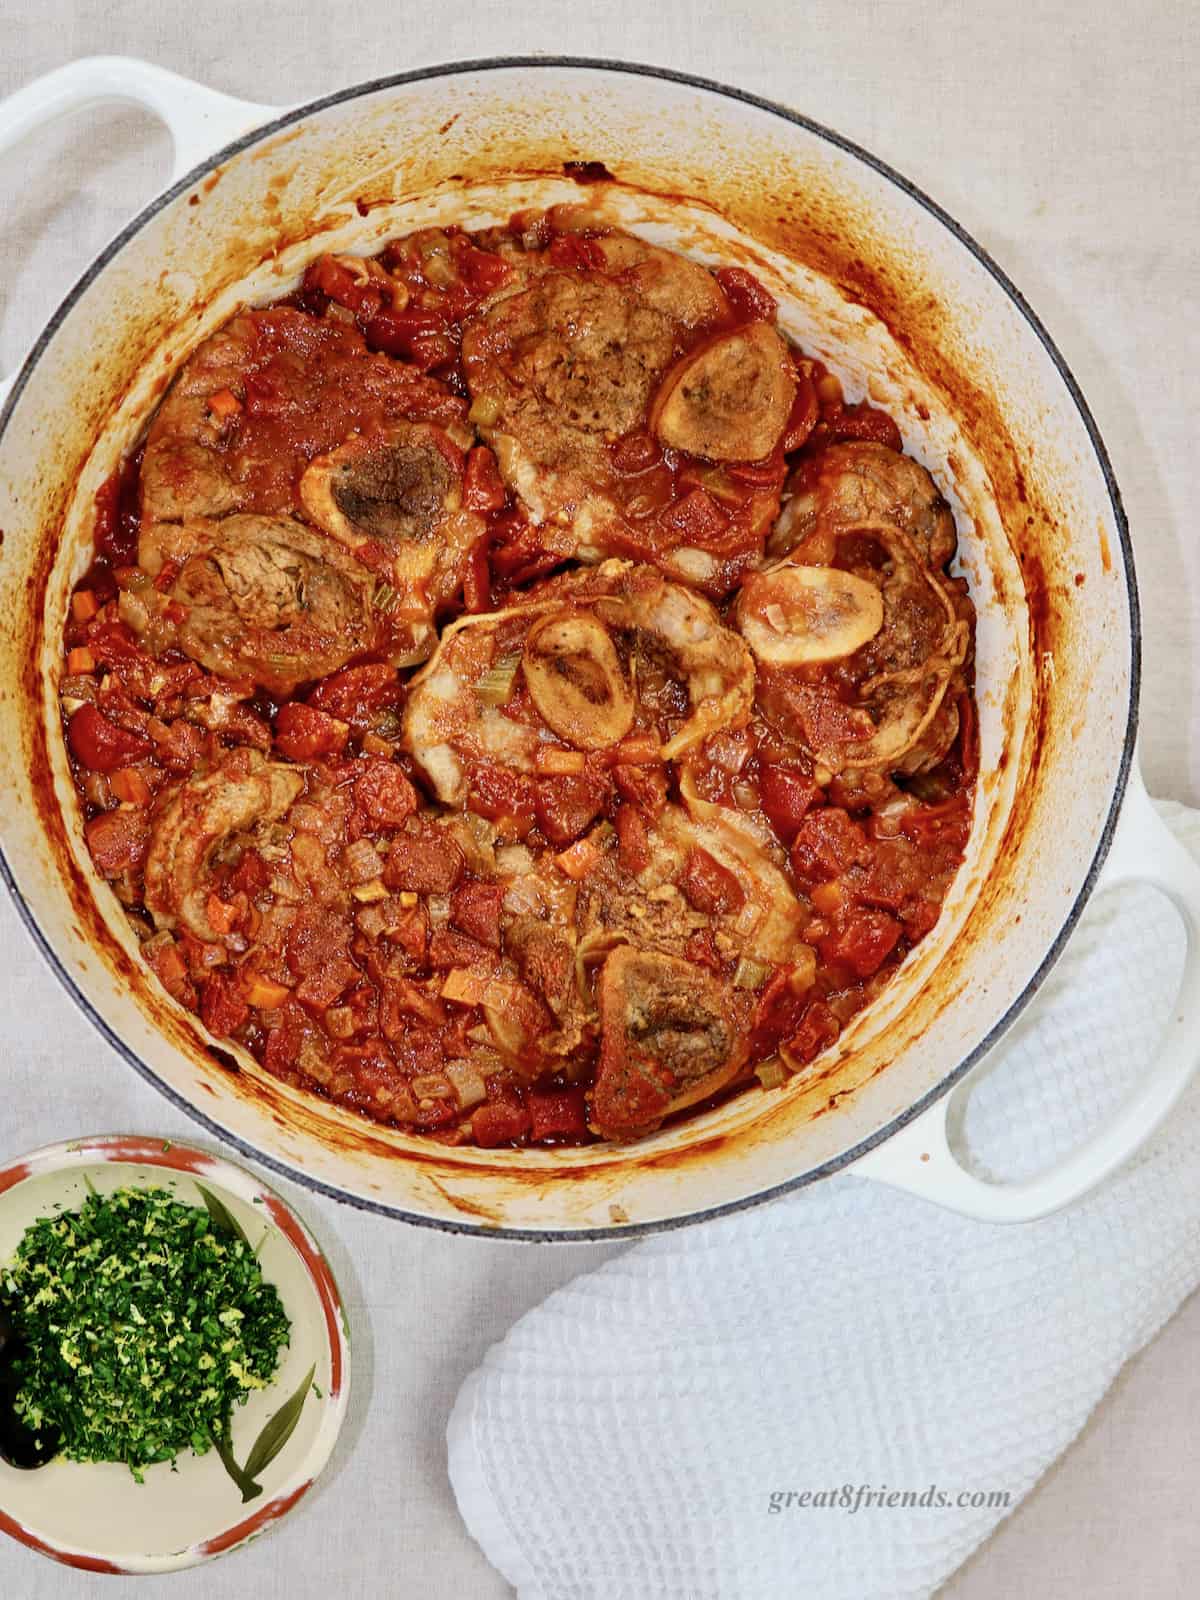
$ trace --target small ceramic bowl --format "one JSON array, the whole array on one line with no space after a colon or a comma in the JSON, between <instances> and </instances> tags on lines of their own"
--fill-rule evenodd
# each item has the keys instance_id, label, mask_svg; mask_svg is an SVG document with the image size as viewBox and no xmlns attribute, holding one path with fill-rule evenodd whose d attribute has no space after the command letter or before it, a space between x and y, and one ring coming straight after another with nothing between
<instances>
[{"instance_id":1,"label":"small ceramic bowl","mask_svg":"<svg viewBox=\"0 0 1200 1600\"><path fill-rule=\"evenodd\" d=\"M326 1464L346 1416L350 1381L349 1342L341 1300L330 1267L310 1234L282 1199L251 1174L207 1153L163 1139L115 1135L87 1138L45 1148L0 1169L0 1264L10 1259L27 1226L41 1216L81 1205L90 1184L101 1193L132 1186L169 1188L183 1203L203 1205L198 1182L221 1200L257 1246L265 1278L276 1286L292 1325L290 1346L283 1352L275 1382L234 1410L233 1453L242 1461L266 1421L299 1386L314 1363L315 1378L293 1435L262 1477L263 1496L246 1504L215 1453L179 1455L176 1472L167 1463L146 1469L142 1486L121 1463L81 1464L60 1458L35 1471L18 1471L0 1460L0 1529L43 1554L79 1569L116 1574L164 1573L193 1566L237 1548L278 1522L300 1502Z\"/></svg>"}]
</instances>

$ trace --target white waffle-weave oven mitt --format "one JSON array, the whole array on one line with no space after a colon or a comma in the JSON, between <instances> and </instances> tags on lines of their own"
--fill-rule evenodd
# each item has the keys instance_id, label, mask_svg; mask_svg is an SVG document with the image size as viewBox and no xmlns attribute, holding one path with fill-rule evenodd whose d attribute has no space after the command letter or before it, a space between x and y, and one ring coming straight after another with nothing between
<instances>
[{"instance_id":1,"label":"white waffle-weave oven mitt","mask_svg":"<svg viewBox=\"0 0 1200 1600\"><path fill-rule=\"evenodd\" d=\"M1150 1339L1200 1279L1200 1091L1195 1087L1139 1159L1070 1211L1022 1228L968 1221L918 1199L851 1177L829 1179L786 1199L715 1222L655 1237L558 1292L519 1322L463 1386L448 1430L451 1478L467 1528L524 1600L867 1600L927 1596L965 1560L1071 1442L1126 1360ZM1154 891L1134 886L1095 901L1035 1005L1006 1038L997 1067L972 1091L964 1128L970 1158L994 1178L1025 1178L1071 1148L1116 1104L1148 1057L1178 986L1184 938L1176 913ZM1191 851L1200 856L1200 814L1165 805L1161 811ZM864 1503L860 1489L923 1498L917 1505Z\"/></svg>"}]
</instances>

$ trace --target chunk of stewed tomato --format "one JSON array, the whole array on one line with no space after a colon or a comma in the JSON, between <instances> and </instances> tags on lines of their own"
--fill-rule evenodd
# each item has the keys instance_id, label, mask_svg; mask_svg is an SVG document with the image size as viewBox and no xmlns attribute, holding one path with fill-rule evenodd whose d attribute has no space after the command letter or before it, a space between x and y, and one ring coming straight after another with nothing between
<instances>
[{"instance_id":1,"label":"chunk of stewed tomato","mask_svg":"<svg viewBox=\"0 0 1200 1600\"><path fill-rule=\"evenodd\" d=\"M307 704L360 731L368 725L372 715L386 707L398 705L404 699L404 686L393 667L384 663L370 663L343 669L318 683L307 697Z\"/></svg>"},{"instance_id":2,"label":"chunk of stewed tomato","mask_svg":"<svg viewBox=\"0 0 1200 1600\"><path fill-rule=\"evenodd\" d=\"M307 761L340 753L348 741L350 730L347 724L310 705L298 702L289 702L280 708L275 721L275 746L281 754L295 761Z\"/></svg>"},{"instance_id":3,"label":"chunk of stewed tomato","mask_svg":"<svg viewBox=\"0 0 1200 1600\"><path fill-rule=\"evenodd\" d=\"M354 784L354 798L356 807L374 825L385 828L398 827L416 810L417 802L416 793L411 783L399 767L385 760L374 760L369 763L362 763L363 768Z\"/></svg>"},{"instance_id":4,"label":"chunk of stewed tomato","mask_svg":"<svg viewBox=\"0 0 1200 1600\"><path fill-rule=\"evenodd\" d=\"M423 895L444 895L449 893L460 880L465 869L464 855L456 842L443 831L432 827L426 827L413 832L400 832L392 839L383 874L385 884L389 889L412 892Z\"/></svg>"},{"instance_id":5,"label":"chunk of stewed tomato","mask_svg":"<svg viewBox=\"0 0 1200 1600\"><path fill-rule=\"evenodd\" d=\"M878 970L897 945L903 931L901 923L883 911L857 909L851 911L838 931L820 940L819 946L822 957L828 962L845 964L859 978L869 977Z\"/></svg>"},{"instance_id":6,"label":"chunk of stewed tomato","mask_svg":"<svg viewBox=\"0 0 1200 1600\"><path fill-rule=\"evenodd\" d=\"M867 861L870 856L870 846L864 831L843 808L828 806L804 816L791 847L791 863L796 876L805 882L818 883L839 876L853 864Z\"/></svg>"},{"instance_id":7,"label":"chunk of stewed tomato","mask_svg":"<svg viewBox=\"0 0 1200 1600\"><path fill-rule=\"evenodd\" d=\"M761 809L782 843L790 846L820 791L811 776L787 767L763 764L759 772L759 789Z\"/></svg>"},{"instance_id":8,"label":"chunk of stewed tomato","mask_svg":"<svg viewBox=\"0 0 1200 1600\"><path fill-rule=\"evenodd\" d=\"M744 904L745 896L737 876L702 847L696 846L689 853L679 880L679 887L687 900L697 910L708 915L722 915L737 911Z\"/></svg>"},{"instance_id":9,"label":"chunk of stewed tomato","mask_svg":"<svg viewBox=\"0 0 1200 1600\"><path fill-rule=\"evenodd\" d=\"M550 843L556 846L564 846L579 838L604 808L609 788L603 780L587 773L540 778L536 786L535 815L538 826Z\"/></svg>"},{"instance_id":10,"label":"chunk of stewed tomato","mask_svg":"<svg viewBox=\"0 0 1200 1600\"><path fill-rule=\"evenodd\" d=\"M151 753L152 743L148 737L119 726L111 721L92 704L86 703L75 712L69 723L67 737L70 750L80 764L94 771L111 772L140 760Z\"/></svg>"},{"instance_id":11,"label":"chunk of stewed tomato","mask_svg":"<svg viewBox=\"0 0 1200 1600\"><path fill-rule=\"evenodd\" d=\"M584 1092L582 1088L570 1088L542 1090L532 1089L527 1092L526 1103L531 1121L530 1138L535 1142L550 1139L581 1139L587 1132Z\"/></svg>"},{"instance_id":12,"label":"chunk of stewed tomato","mask_svg":"<svg viewBox=\"0 0 1200 1600\"><path fill-rule=\"evenodd\" d=\"M148 848L149 832L145 811L139 808L122 808L92 817L84 826L85 839L97 869L106 877L115 877L126 870L137 870L143 865Z\"/></svg>"}]
</instances>

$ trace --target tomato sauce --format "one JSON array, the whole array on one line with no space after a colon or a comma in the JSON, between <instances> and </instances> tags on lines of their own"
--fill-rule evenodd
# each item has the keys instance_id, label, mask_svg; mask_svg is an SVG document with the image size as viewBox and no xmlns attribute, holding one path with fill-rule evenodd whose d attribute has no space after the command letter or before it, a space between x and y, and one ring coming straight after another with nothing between
<instances>
[{"instance_id":1,"label":"tomato sauce","mask_svg":"<svg viewBox=\"0 0 1200 1600\"><path fill-rule=\"evenodd\" d=\"M426 752L404 732L417 661L394 665L385 631L376 647L282 693L214 671L185 646L184 624L209 600L208 579L186 552L153 570L138 563L147 528L142 441L96 496L95 558L71 599L60 688L65 734L93 862L126 910L157 979L215 1035L244 1045L272 1075L372 1118L450 1143L569 1145L599 1138L592 1097L601 1045L597 976L611 947L594 930L557 943L536 928L584 903L598 881L636 886L660 859L662 818L699 807L738 819L794 896L799 937L788 961L747 960L727 932L752 911L744 876L703 842L682 851L678 872L653 904L670 907L670 950L728 996L740 1065L714 1096L806 1069L933 926L967 844L978 758L965 585L933 568L950 620L934 619L958 652L943 674L932 755L910 769L854 766L865 698L887 674L868 653L793 670L758 661L754 707L677 760L663 760L660 745L689 712L688 693L670 657L638 657L636 720L611 747L579 749L547 730L532 771L489 756L465 763L461 804L448 808L432 795ZM452 476L453 514L473 518L456 588L435 614L438 627L523 602L527 590L574 562L560 529L536 522L507 472L463 371L463 328L516 284L521 251L544 251L549 271L600 273L605 259L590 236L549 216L517 216L507 231L429 230L388 244L375 260L322 256L289 299L228 324L228 382L210 381L179 469L233 485L238 512L307 520L299 483L309 463L351 438L369 438L399 419L434 424ZM706 461L661 444L647 420L604 446L621 524L608 553L659 566L681 546L709 553L714 564L696 586L720 604L720 625L737 631L737 585L761 567L783 494L816 494L829 447L851 441L899 452L897 421L869 404L849 404L823 363L790 348L792 406L775 448L759 462ZM518 658L497 633L485 704L505 728L542 729L542 712ZM733 327L775 321L775 300L742 268L717 271ZM372 604L391 591L395 551L366 537L354 548ZM530 914L513 890L531 861L553 883L554 913ZM859 543L833 559L880 584L894 576L892 557ZM222 583L280 586L277 566L222 577ZM188 601L176 599L184 569L197 571ZM852 750L837 771L818 753Z\"/></svg>"}]
</instances>

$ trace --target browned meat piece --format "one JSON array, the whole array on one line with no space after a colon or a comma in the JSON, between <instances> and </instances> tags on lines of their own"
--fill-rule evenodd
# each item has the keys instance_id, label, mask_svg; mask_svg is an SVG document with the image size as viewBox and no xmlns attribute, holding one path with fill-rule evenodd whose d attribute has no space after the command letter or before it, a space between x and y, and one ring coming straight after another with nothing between
<instances>
[{"instance_id":1,"label":"browned meat piece","mask_svg":"<svg viewBox=\"0 0 1200 1600\"><path fill-rule=\"evenodd\" d=\"M290 518L235 515L217 521L200 518L144 528L139 545L139 566L152 576L168 575L170 584L123 591L121 616L155 652L172 644L216 673L249 678L274 692L287 693L301 682L326 675L374 644L379 627L371 605L372 575L335 544Z\"/></svg>"},{"instance_id":2,"label":"browned meat piece","mask_svg":"<svg viewBox=\"0 0 1200 1600\"><path fill-rule=\"evenodd\" d=\"M633 944L683 956L693 935L711 935L715 955L732 967L744 955L767 963L792 961L807 918L788 880L734 813L710 806L703 820L695 820L677 805L667 805L646 832L646 864L635 870L621 860L619 851L607 851L579 887L574 919L581 939L621 938ZM723 885L721 897L703 898L694 891L699 862Z\"/></svg>"},{"instance_id":3,"label":"browned meat piece","mask_svg":"<svg viewBox=\"0 0 1200 1600\"><path fill-rule=\"evenodd\" d=\"M739 602L739 622L760 659L759 706L770 722L831 773L852 769L912 773L935 765L953 741L959 722L952 703L963 688L962 673L970 642L969 603L958 600L954 582L927 565L916 539L891 522L871 520L815 533L794 556L828 551L836 566L797 566L787 561L748 582ZM786 604L800 576L838 578L843 607L831 625L825 613ZM833 653L837 675L815 684L805 671L810 647ZM863 602L873 588L874 605Z\"/></svg>"},{"instance_id":4,"label":"browned meat piece","mask_svg":"<svg viewBox=\"0 0 1200 1600\"><path fill-rule=\"evenodd\" d=\"M209 401L218 393L244 394L245 378L253 363L259 325L252 314L233 319L199 346L180 373L151 424L141 470L142 512L147 521L176 520L189 516L220 516L247 504L246 491L237 481L226 447L230 431L226 420L210 409Z\"/></svg>"},{"instance_id":5,"label":"browned meat piece","mask_svg":"<svg viewBox=\"0 0 1200 1600\"><path fill-rule=\"evenodd\" d=\"M358 432L369 434L401 419L424 420L462 431L466 405L440 382L399 361L369 351L359 331L338 320L314 318L288 306L242 313L197 348L182 370L150 425L141 472L142 514L145 522L172 521L191 516L219 516L234 510L294 514L301 510L297 484L309 462Z\"/></svg>"},{"instance_id":6,"label":"browned meat piece","mask_svg":"<svg viewBox=\"0 0 1200 1600\"><path fill-rule=\"evenodd\" d=\"M523 981L548 1009L557 1025L542 1046L548 1054L559 1057L573 1057L583 1037L589 1015L577 983L575 953L567 934L530 915L518 915L506 930L504 940L506 952L515 959ZM587 1057L568 1060L566 1067L569 1077L587 1066Z\"/></svg>"},{"instance_id":7,"label":"browned meat piece","mask_svg":"<svg viewBox=\"0 0 1200 1600\"><path fill-rule=\"evenodd\" d=\"M625 1140L654 1130L666 1115L717 1092L734 1078L747 1059L746 1002L733 989L688 962L660 954L621 947L607 957L598 985L603 1042L591 1104L591 1125L604 1137Z\"/></svg>"},{"instance_id":8,"label":"browned meat piece","mask_svg":"<svg viewBox=\"0 0 1200 1600\"><path fill-rule=\"evenodd\" d=\"M494 447L505 479L523 501L534 521L552 525L545 535L547 547L591 561L613 551L612 529L623 520L608 444L644 423L651 395L682 344L694 330L729 315L724 294L705 268L631 238L616 235L587 241L603 262L603 270L541 271L535 268L531 286L500 298L463 330L464 363L484 435Z\"/></svg>"},{"instance_id":9,"label":"browned meat piece","mask_svg":"<svg viewBox=\"0 0 1200 1600\"><path fill-rule=\"evenodd\" d=\"M749 719L756 676L750 651L709 602L648 567L611 560L594 573L553 582L522 597L504 612L460 620L445 632L435 657L413 681L405 712L405 744L444 802L459 805L466 797L468 764L480 760L497 761L522 771L532 771L549 732L581 752L609 748L639 724L661 737L662 759L673 759L719 728L740 726ZM519 664L529 701L511 705Z\"/></svg>"},{"instance_id":10,"label":"browned meat piece","mask_svg":"<svg viewBox=\"0 0 1200 1600\"><path fill-rule=\"evenodd\" d=\"M952 512L926 469L910 457L873 442L855 441L832 444L818 455L802 460L787 483L783 513L768 543L769 554L782 555L794 552L798 561L830 562L832 555L820 549L836 531L859 522L878 520L892 522L912 537L929 566L939 569L954 556L958 540Z\"/></svg>"},{"instance_id":11,"label":"browned meat piece","mask_svg":"<svg viewBox=\"0 0 1200 1600\"><path fill-rule=\"evenodd\" d=\"M304 788L304 772L298 768L265 760L255 751L238 751L216 770L184 782L168 791L156 810L144 872L144 903L161 929L181 925L205 942L217 942L222 936L210 921L208 903L212 888L213 856L231 837L283 816Z\"/></svg>"}]
</instances>

